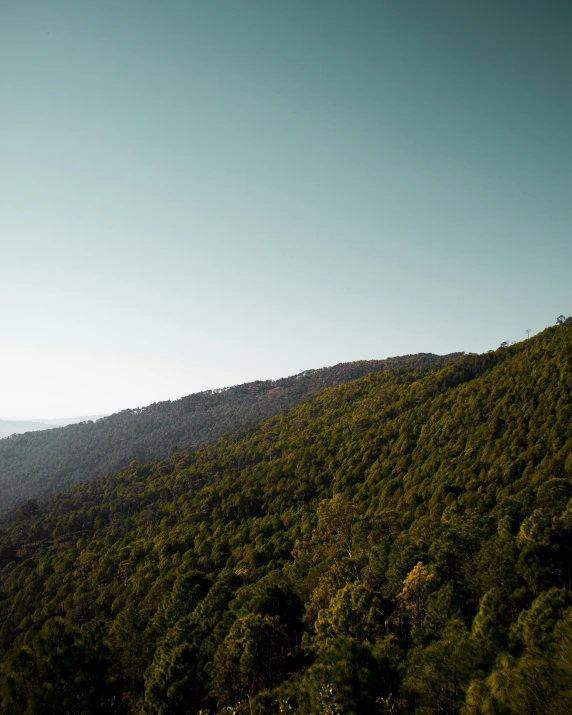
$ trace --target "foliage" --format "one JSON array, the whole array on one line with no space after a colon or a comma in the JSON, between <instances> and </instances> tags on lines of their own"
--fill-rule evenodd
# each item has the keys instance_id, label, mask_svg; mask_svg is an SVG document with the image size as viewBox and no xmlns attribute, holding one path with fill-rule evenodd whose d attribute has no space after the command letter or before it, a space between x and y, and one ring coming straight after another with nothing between
<instances>
[{"instance_id":1,"label":"foliage","mask_svg":"<svg viewBox=\"0 0 572 715\"><path fill-rule=\"evenodd\" d=\"M332 367L307 371L287 378L254 382L232 387L195 393L174 401L159 402L143 408L129 409L95 421L88 421L60 428L14 435L0 440L0 513L19 504L24 513L28 507L26 501L71 487L75 484L127 467L133 460L140 462L166 458L171 452L195 446L257 423L299 403L321 389L346 382L368 374L398 368L416 368L442 365L458 358L461 352L442 357L426 354L340 364Z\"/></svg>"},{"instance_id":2,"label":"foliage","mask_svg":"<svg viewBox=\"0 0 572 715\"><path fill-rule=\"evenodd\" d=\"M163 460L130 467L41 500L16 516L0 534L0 713L49 712L56 697L60 712L200 713L296 713L300 715L409 713L486 714L566 713L572 694L572 320L567 320L522 343L434 368L379 372L324 390L290 410L225 439Z\"/></svg>"}]
</instances>

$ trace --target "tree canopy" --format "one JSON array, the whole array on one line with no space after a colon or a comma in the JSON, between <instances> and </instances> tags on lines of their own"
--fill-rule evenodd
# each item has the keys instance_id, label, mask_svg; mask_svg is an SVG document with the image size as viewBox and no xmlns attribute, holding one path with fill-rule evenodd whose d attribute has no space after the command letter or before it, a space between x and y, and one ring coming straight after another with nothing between
<instances>
[{"instance_id":1,"label":"tree canopy","mask_svg":"<svg viewBox=\"0 0 572 715\"><path fill-rule=\"evenodd\" d=\"M0 513L31 499L40 497L128 466L133 459L141 462L166 458L172 452L218 439L224 435L257 423L297 404L324 388L349 381L370 373L399 368L415 368L442 365L460 357L461 352L445 356L424 354L340 364L333 367L311 370L286 378L262 381L192 394L178 400L155 403L146 407L126 410L100 419L42 431L17 434L0 440Z\"/></svg>"},{"instance_id":2,"label":"tree canopy","mask_svg":"<svg viewBox=\"0 0 572 715\"><path fill-rule=\"evenodd\" d=\"M483 355L467 355L445 366L378 372L323 390L298 406L214 443L155 462L132 461L127 468L38 501L19 511L0 535L0 713L51 712L42 704L57 701L60 713L296 713L300 715L414 713L531 715L568 713L572 690L572 320L568 319L533 338Z\"/></svg>"}]
</instances>

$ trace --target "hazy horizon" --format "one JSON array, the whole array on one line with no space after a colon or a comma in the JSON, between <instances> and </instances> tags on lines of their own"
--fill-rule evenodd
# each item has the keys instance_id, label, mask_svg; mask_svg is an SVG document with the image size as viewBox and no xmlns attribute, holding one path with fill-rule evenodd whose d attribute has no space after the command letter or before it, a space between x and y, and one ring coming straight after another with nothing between
<instances>
[{"instance_id":1,"label":"hazy horizon","mask_svg":"<svg viewBox=\"0 0 572 715\"><path fill-rule=\"evenodd\" d=\"M32 418L25 418L27 417L16 419L12 418L9 416L4 416L0 415L0 421L25 421L42 423L47 422L45 423L63 421L70 419L79 420L86 419L93 419L103 417L108 415L104 414L100 414L98 415L81 415L62 417L64 416L54 417Z\"/></svg>"},{"instance_id":2,"label":"hazy horizon","mask_svg":"<svg viewBox=\"0 0 572 715\"><path fill-rule=\"evenodd\" d=\"M63 415L107 414L208 389L285 376L342 362L418 353L482 352L538 332L572 310L570 285L572 206L572 42L572 4L559 0L543 4L528 0L394 3L373 0L270 3L259 0L205 2L136 0L94 3L71 0L9 0L0 4L1 161L0 186L0 296L3 308L0 353L0 412L14 419L50 419Z\"/></svg>"},{"instance_id":3,"label":"hazy horizon","mask_svg":"<svg viewBox=\"0 0 572 715\"><path fill-rule=\"evenodd\" d=\"M30 419L13 419L0 416L0 439L8 437L14 434L22 434L28 432L39 431L72 425L90 420L93 421L108 415L93 415L89 416L81 416L62 418Z\"/></svg>"},{"instance_id":4,"label":"hazy horizon","mask_svg":"<svg viewBox=\"0 0 572 715\"><path fill-rule=\"evenodd\" d=\"M124 410L135 409L146 407L156 402L173 401L187 396L205 391L226 389L258 381L271 380L278 380L282 378L287 378L310 371L333 367L338 364L344 363L332 363L334 364L308 368L297 373L286 375L274 375L270 377L260 377L230 385L211 385L202 390L195 390L189 393L185 393L172 397L167 397L147 403L126 405L117 410L103 414L91 415L80 415L73 417L47 417L39 418L21 417L13 418L0 415L0 423L5 422L18 423L16 422L46 424L53 423L53 426L64 426L82 421L90 420L94 421L101 418L110 416ZM372 360L381 360L399 357L406 357L404 356L386 356L383 358L369 358ZM464 351L452 351L450 354ZM421 354L427 351L421 351L417 354Z\"/></svg>"}]
</instances>

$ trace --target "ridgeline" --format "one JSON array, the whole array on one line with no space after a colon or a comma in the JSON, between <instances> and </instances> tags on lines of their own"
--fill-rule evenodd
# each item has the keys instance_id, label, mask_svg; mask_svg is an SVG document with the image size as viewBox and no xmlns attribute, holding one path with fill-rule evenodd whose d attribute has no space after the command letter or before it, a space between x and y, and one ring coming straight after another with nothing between
<instances>
[{"instance_id":1,"label":"ridgeline","mask_svg":"<svg viewBox=\"0 0 572 715\"><path fill-rule=\"evenodd\" d=\"M462 352L441 357L430 354L420 354L373 361L359 361L306 372L274 381L259 381L233 387L196 393L174 401L159 402L143 408L130 409L93 421L87 421L62 428L19 434L0 440L0 512L30 499L44 496L125 467L134 459L140 462L166 458L173 450L215 440L226 434L257 423L295 405L321 389L346 382L370 373L392 369L442 365L458 358Z\"/></svg>"}]
</instances>

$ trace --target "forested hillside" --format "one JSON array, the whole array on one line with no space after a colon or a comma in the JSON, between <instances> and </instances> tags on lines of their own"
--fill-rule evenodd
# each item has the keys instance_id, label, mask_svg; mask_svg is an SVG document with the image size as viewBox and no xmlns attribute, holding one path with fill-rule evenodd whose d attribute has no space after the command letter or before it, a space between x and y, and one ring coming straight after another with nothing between
<instances>
[{"instance_id":1,"label":"forested hillside","mask_svg":"<svg viewBox=\"0 0 572 715\"><path fill-rule=\"evenodd\" d=\"M223 389L193 394L175 401L159 402L144 408L130 409L95 421L71 425L62 429L15 435L0 442L0 512L27 499L43 496L127 466L133 458L140 462L166 458L174 447L195 446L246 426L252 425L298 403L318 390L375 372L396 368L425 367L442 364L458 358L461 352L443 357L430 354L421 354L374 361L360 361L317 370L309 370L298 375L274 381L260 381Z\"/></svg>"},{"instance_id":2,"label":"forested hillside","mask_svg":"<svg viewBox=\"0 0 572 715\"><path fill-rule=\"evenodd\" d=\"M128 468L25 507L0 538L1 713L147 713L295 713L301 715L413 713L528 715L563 715L570 712L572 680L572 319L529 340L482 355L468 355L442 368L375 373L323 391L293 409L221 441L150 464L132 462Z\"/></svg>"}]
</instances>

